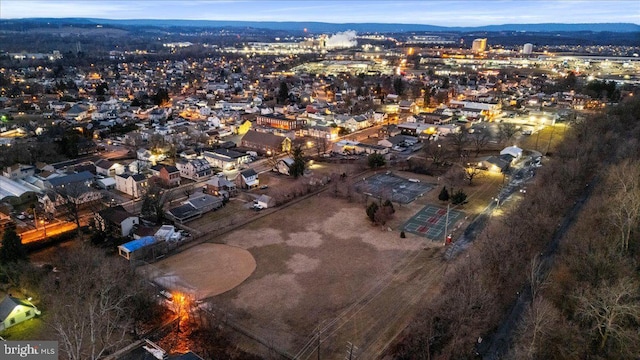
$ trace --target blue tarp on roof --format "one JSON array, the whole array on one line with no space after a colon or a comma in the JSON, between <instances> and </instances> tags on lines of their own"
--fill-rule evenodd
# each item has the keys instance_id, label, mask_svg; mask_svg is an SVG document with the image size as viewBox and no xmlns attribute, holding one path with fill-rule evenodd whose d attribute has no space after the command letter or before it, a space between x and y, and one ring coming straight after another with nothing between
<instances>
[{"instance_id":1,"label":"blue tarp on roof","mask_svg":"<svg viewBox=\"0 0 640 360\"><path fill-rule=\"evenodd\" d=\"M149 245L153 244L157 241L156 240L154 236L148 236L135 240L131 241L120 246L129 252L133 252L142 248Z\"/></svg>"}]
</instances>

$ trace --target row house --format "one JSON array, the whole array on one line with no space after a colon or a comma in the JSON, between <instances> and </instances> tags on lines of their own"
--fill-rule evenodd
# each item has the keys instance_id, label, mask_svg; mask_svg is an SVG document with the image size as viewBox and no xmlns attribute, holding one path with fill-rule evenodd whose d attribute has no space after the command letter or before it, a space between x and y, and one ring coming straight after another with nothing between
<instances>
[{"instance_id":1,"label":"row house","mask_svg":"<svg viewBox=\"0 0 640 360\"><path fill-rule=\"evenodd\" d=\"M337 127L317 125L307 127L303 131L303 135L312 137L316 138L332 140L338 138L339 128Z\"/></svg>"},{"instance_id":2,"label":"row house","mask_svg":"<svg viewBox=\"0 0 640 360\"><path fill-rule=\"evenodd\" d=\"M148 187L148 182L146 176L141 174L133 174L126 173L115 176L116 184L115 189L129 195L135 198L139 198L143 196L146 191Z\"/></svg>"},{"instance_id":3,"label":"row house","mask_svg":"<svg viewBox=\"0 0 640 360\"><path fill-rule=\"evenodd\" d=\"M150 169L152 176L158 179L163 186L168 187L173 187L180 186L181 180L180 172L177 167L173 166L159 164L151 167Z\"/></svg>"}]
</instances>

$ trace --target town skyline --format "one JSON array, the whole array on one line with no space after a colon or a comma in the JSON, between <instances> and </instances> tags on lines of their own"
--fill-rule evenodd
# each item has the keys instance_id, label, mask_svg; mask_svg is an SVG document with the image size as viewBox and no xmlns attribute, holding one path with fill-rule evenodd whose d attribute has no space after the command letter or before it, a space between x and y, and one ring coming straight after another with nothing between
<instances>
[{"instance_id":1,"label":"town skyline","mask_svg":"<svg viewBox=\"0 0 640 360\"><path fill-rule=\"evenodd\" d=\"M634 1L622 0L602 2L584 1L491 1L487 2L473 1L350 1L348 7L338 1L311 1L300 3L289 1L220 0L206 1L142 1L138 2L112 1L31 0L25 1L6 0L0 3L0 13L3 19L36 18L62 18L85 17L112 19L203 20L232 21L307 21L337 23L390 23L444 26L480 26L510 24L564 23L568 24L587 23L629 23L640 24L640 4ZM246 9L256 9L260 6L260 11L251 12Z\"/></svg>"}]
</instances>

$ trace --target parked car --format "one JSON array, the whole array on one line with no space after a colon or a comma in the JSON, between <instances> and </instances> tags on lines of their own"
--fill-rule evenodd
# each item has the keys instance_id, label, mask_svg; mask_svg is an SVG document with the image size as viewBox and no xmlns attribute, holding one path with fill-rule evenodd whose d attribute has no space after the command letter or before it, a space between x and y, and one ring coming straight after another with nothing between
<instances>
[{"instance_id":1,"label":"parked car","mask_svg":"<svg viewBox=\"0 0 640 360\"><path fill-rule=\"evenodd\" d=\"M259 211L265 208L260 204L256 203L254 203L252 208L257 211Z\"/></svg>"}]
</instances>

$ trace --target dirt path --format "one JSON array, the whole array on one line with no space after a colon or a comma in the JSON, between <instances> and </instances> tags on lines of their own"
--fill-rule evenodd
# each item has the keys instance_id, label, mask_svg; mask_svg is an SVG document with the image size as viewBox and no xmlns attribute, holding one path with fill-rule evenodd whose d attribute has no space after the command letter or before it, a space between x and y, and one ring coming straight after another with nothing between
<instances>
[{"instance_id":1,"label":"dirt path","mask_svg":"<svg viewBox=\"0 0 640 360\"><path fill-rule=\"evenodd\" d=\"M497 360L507 353L511 346L516 328L525 310L532 300L531 288L529 283L526 283L520 293L518 298L507 315L499 325L496 331L487 338L478 348L478 352L485 360ZM586 186L581 196L571 209L568 210L566 215L563 220L554 233L551 241L547 248L540 258L542 265L538 273L538 278L542 278L550 271L555 255L560 243L568 229L573 225L584 205L589 198L593 188L600 182L598 177Z\"/></svg>"},{"instance_id":2,"label":"dirt path","mask_svg":"<svg viewBox=\"0 0 640 360\"><path fill-rule=\"evenodd\" d=\"M379 358L387 347L414 317L424 296L434 292L444 272L440 259L441 248L431 248L423 250L418 250L410 255L391 272L363 294L353 303L337 314L335 318L326 321L313 333L309 335L304 346L298 350L295 359L309 359L317 355L319 344L321 356L338 359L343 358L347 353L348 344L354 344L353 355L365 359ZM320 344L317 343L320 336Z\"/></svg>"}]
</instances>

